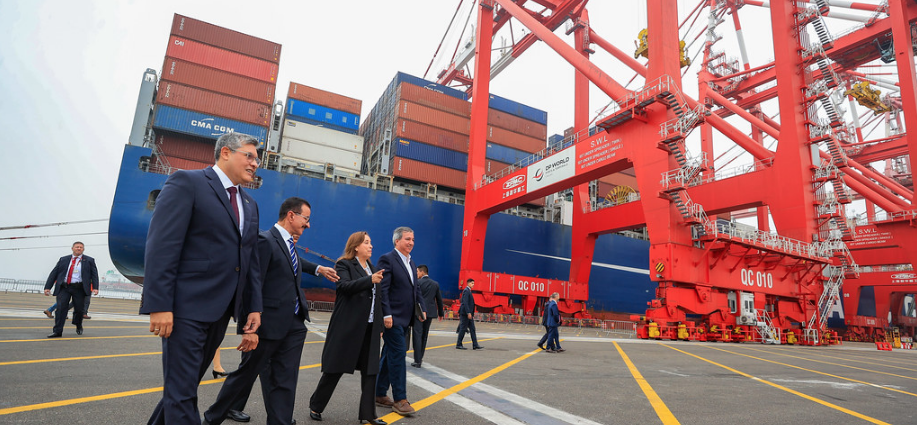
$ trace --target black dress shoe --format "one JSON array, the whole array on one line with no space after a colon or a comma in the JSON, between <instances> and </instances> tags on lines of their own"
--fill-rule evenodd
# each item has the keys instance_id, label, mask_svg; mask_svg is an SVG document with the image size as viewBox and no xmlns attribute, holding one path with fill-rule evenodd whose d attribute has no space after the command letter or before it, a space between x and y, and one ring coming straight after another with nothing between
<instances>
[{"instance_id":1,"label":"black dress shoe","mask_svg":"<svg viewBox=\"0 0 917 425\"><path fill-rule=\"evenodd\" d=\"M77 335L82 335L83 333L83 327L81 325L77 325L76 327L76 331Z\"/></svg>"},{"instance_id":2,"label":"black dress shoe","mask_svg":"<svg viewBox=\"0 0 917 425\"><path fill-rule=\"evenodd\" d=\"M467 350L467 348L463 346L457 346L454 348L461 350Z\"/></svg>"},{"instance_id":3,"label":"black dress shoe","mask_svg":"<svg viewBox=\"0 0 917 425\"><path fill-rule=\"evenodd\" d=\"M477 346L472 348L474 349L472 350L480 350L485 348L482 346Z\"/></svg>"},{"instance_id":4,"label":"black dress shoe","mask_svg":"<svg viewBox=\"0 0 917 425\"><path fill-rule=\"evenodd\" d=\"M371 420L361 420L362 425L363 424L380 425L389 425L384 421L380 419L373 419Z\"/></svg>"},{"instance_id":5,"label":"black dress shoe","mask_svg":"<svg viewBox=\"0 0 917 425\"><path fill-rule=\"evenodd\" d=\"M537 347L541 349L541 350L545 350L545 347L543 345L539 344L537 344Z\"/></svg>"},{"instance_id":6,"label":"black dress shoe","mask_svg":"<svg viewBox=\"0 0 917 425\"><path fill-rule=\"evenodd\" d=\"M248 422L252 419L249 415L242 411L234 410L229 410L227 413L227 418L232 420L236 422Z\"/></svg>"},{"instance_id":7,"label":"black dress shoe","mask_svg":"<svg viewBox=\"0 0 917 425\"><path fill-rule=\"evenodd\" d=\"M412 362L411 365L413 367L417 368L421 368L421 363Z\"/></svg>"},{"instance_id":8,"label":"black dress shoe","mask_svg":"<svg viewBox=\"0 0 917 425\"><path fill-rule=\"evenodd\" d=\"M292 425L296 425L297 423L296 419L292 419L291 424Z\"/></svg>"},{"instance_id":9,"label":"black dress shoe","mask_svg":"<svg viewBox=\"0 0 917 425\"><path fill-rule=\"evenodd\" d=\"M47 338L58 338L62 337L62 334L60 333L52 333L48 335L47 334Z\"/></svg>"},{"instance_id":10,"label":"black dress shoe","mask_svg":"<svg viewBox=\"0 0 917 425\"><path fill-rule=\"evenodd\" d=\"M321 413L318 413L310 410L310 411L309 415L310 419L317 421L323 421Z\"/></svg>"},{"instance_id":11,"label":"black dress shoe","mask_svg":"<svg viewBox=\"0 0 917 425\"><path fill-rule=\"evenodd\" d=\"M214 379L218 379L220 377L225 377L229 375L229 373L224 371L220 371L212 370L212 374Z\"/></svg>"}]
</instances>

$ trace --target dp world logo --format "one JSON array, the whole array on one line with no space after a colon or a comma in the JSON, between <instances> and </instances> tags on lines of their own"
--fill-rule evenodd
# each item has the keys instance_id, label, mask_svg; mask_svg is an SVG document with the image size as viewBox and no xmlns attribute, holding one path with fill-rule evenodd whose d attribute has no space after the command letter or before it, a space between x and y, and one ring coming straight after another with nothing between
<instances>
[{"instance_id":1,"label":"dp world logo","mask_svg":"<svg viewBox=\"0 0 917 425\"><path fill-rule=\"evenodd\" d=\"M526 175L520 175L510 179L504 183L503 188L504 190L508 190L518 186L524 183L526 179Z\"/></svg>"},{"instance_id":2,"label":"dp world logo","mask_svg":"<svg viewBox=\"0 0 917 425\"><path fill-rule=\"evenodd\" d=\"M917 274L913 273L901 273L897 274L894 274L890 277L893 279L913 279L917 278Z\"/></svg>"},{"instance_id":3,"label":"dp world logo","mask_svg":"<svg viewBox=\"0 0 917 425\"><path fill-rule=\"evenodd\" d=\"M540 168L535 172L534 177L536 180L537 181L541 181L544 176L544 173L542 169Z\"/></svg>"}]
</instances>

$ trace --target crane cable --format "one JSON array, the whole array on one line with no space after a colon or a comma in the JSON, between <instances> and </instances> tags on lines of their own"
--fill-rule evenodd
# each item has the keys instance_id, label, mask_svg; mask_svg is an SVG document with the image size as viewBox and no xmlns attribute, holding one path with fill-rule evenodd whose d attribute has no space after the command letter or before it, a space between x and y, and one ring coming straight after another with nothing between
<instances>
[{"instance_id":1,"label":"crane cable","mask_svg":"<svg viewBox=\"0 0 917 425\"><path fill-rule=\"evenodd\" d=\"M425 79L437 56L448 34L451 29L453 23L458 14L464 0L459 0L459 3L453 16L433 56L425 72L424 73L423 78Z\"/></svg>"},{"instance_id":2,"label":"crane cable","mask_svg":"<svg viewBox=\"0 0 917 425\"><path fill-rule=\"evenodd\" d=\"M108 219L95 219L93 220L85 220L79 221L61 222L53 223L37 224L33 224L21 226L14 226L0 227L0 231L7 230L22 229L26 229L40 227L59 226L63 225L78 224L97 222L108 221Z\"/></svg>"}]
</instances>

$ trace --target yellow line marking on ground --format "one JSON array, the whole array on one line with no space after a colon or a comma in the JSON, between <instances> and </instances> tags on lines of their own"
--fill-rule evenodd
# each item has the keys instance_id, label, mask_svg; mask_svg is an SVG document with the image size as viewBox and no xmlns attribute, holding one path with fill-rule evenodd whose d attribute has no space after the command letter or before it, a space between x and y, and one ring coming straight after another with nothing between
<instances>
[{"instance_id":1,"label":"yellow line marking on ground","mask_svg":"<svg viewBox=\"0 0 917 425\"><path fill-rule=\"evenodd\" d=\"M24 340L0 340L0 343L17 342L29 342L52 341L81 340L110 339L133 338L160 338L155 335L127 335L125 336L116 336L94 337L87 337L79 336L75 337L57 338L26 339Z\"/></svg>"},{"instance_id":2,"label":"yellow line marking on ground","mask_svg":"<svg viewBox=\"0 0 917 425\"><path fill-rule=\"evenodd\" d=\"M795 358L803 360L848 368L863 371L874 373L887 375L902 378L913 380L917 380L917 378L908 376L901 375L885 372L862 368L854 366L847 365L808 358L775 352L774 354L787 357ZM753 348L749 347L740 347L745 349L763 352L763 350Z\"/></svg>"},{"instance_id":3,"label":"yellow line marking on ground","mask_svg":"<svg viewBox=\"0 0 917 425\"><path fill-rule=\"evenodd\" d=\"M161 351L155 352L131 353L93 356L77 357L63 358L41 359L16 361L0 362L0 366L31 364L69 361L92 360L96 359L113 358L128 357L154 355L161 355ZM236 347L221 347L220 350L231 350L236 351ZM316 343L318 342L308 342L305 344Z\"/></svg>"},{"instance_id":4,"label":"yellow line marking on ground","mask_svg":"<svg viewBox=\"0 0 917 425\"><path fill-rule=\"evenodd\" d=\"M797 366L775 361L749 355L735 352L711 346L705 346L705 347L728 353L742 356L762 361L796 369L844 380L858 383L878 388L896 392L917 397L917 394L881 385L855 379L818 371Z\"/></svg>"},{"instance_id":5,"label":"yellow line marking on ground","mask_svg":"<svg viewBox=\"0 0 917 425\"><path fill-rule=\"evenodd\" d=\"M730 371L753 380L764 383L773 387L800 397L858 418L876 424L891 425L886 422L862 414L828 402L802 393L772 382L748 374L705 358L699 356L665 344L659 344L666 347Z\"/></svg>"},{"instance_id":6,"label":"yellow line marking on ground","mask_svg":"<svg viewBox=\"0 0 917 425\"><path fill-rule=\"evenodd\" d=\"M867 361L867 359L849 359L849 358L833 356L821 353L811 352L811 354L821 357L829 358L846 361L880 366L892 368L896 369L900 369L913 372L917 372L917 369L903 367L886 364L879 362L871 361ZM781 351L792 351L785 349L778 349Z\"/></svg>"},{"instance_id":7,"label":"yellow line marking on ground","mask_svg":"<svg viewBox=\"0 0 917 425\"><path fill-rule=\"evenodd\" d=\"M454 394L488 378L542 351L541 349L536 349L517 358L492 369L466 381L453 386L414 403L411 404L417 412L433 404L442 400L450 395ZM405 418L394 412L380 418L378 418L390 424Z\"/></svg>"},{"instance_id":8,"label":"yellow line marking on ground","mask_svg":"<svg viewBox=\"0 0 917 425\"><path fill-rule=\"evenodd\" d=\"M621 356L640 388L644 393L659 418L664 425L675 424L681 424L642 375L617 342L612 342Z\"/></svg>"}]
</instances>

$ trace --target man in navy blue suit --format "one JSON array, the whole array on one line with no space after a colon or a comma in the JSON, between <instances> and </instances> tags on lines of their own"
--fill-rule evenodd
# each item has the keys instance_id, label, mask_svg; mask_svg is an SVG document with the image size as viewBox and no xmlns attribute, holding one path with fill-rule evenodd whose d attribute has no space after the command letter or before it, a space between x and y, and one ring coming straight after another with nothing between
<instances>
[{"instance_id":1,"label":"man in navy blue suit","mask_svg":"<svg viewBox=\"0 0 917 425\"><path fill-rule=\"evenodd\" d=\"M470 333L472 341L472 348L475 350L483 349L483 346L479 345L476 336L476 331L473 318L475 311L475 304L472 292L474 285L474 280L470 278L466 280L466 285L461 295L459 314L460 321L456 349L466 349L463 345L463 341L466 331Z\"/></svg>"},{"instance_id":2,"label":"man in navy blue suit","mask_svg":"<svg viewBox=\"0 0 917 425\"><path fill-rule=\"evenodd\" d=\"M76 327L76 333L81 336L83 332L82 322L84 317L85 298L91 295L97 295L99 291L99 278L96 264L93 258L83 254L84 246L83 242L75 242L72 246L72 255L61 257L49 275L44 290L46 296L51 295L51 290L54 286L54 294L57 298L58 307L55 318L55 324L51 333L47 338L56 338L62 336L63 329L69 309L69 305L72 298L74 309L74 314L72 322Z\"/></svg>"},{"instance_id":3,"label":"man in navy blue suit","mask_svg":"<svg viewBox=\"0 0 917 425\"><path fill-rule=\"evenodd\" d=\"M383 270L383 277L380 283L380 291L384 327L383 336L384 344L380 360L380 370L377 378L376 391L376 404L383 407L391 407L394 412L406 416L414 415L415 410L406 399L406 367L405 363L407 330L417 320L426 320L426 311L416 274L417 267L411 259L410 254L414 245L414 231L407 227L398 227L393 234L394 250L381 256L378 262L378 269ZM388 387L392 388L392 399L387 396ZM419 318L415 318L415 307L421 312Z\"/></svg>"},{"instance_id":4,"label":"man in navy blue suit","mask_svg":"<svg viewBox=\"0 0 917 425\"><path fill-rule=\"evenodd\" d=\"M560 348L558 328L561 322L557 302L559 299L559 293L555 292L551 294L550 299L547 305L544 320L544 324L547 329L547 347L546 352L551 353L557 353L565 351L561 346Z\"/></svg>"},{"instance_id":5,"label":"man in navy blue suit","mask_svg":"<svg viewBox=\"0 0 917 425\"><path fill-rule=\"evenodd\" d=\"M257 346L262 304L257 244L259 216L256 203L239 185L252 182L260 162L257 153L258 139L238 132L221 135L215 146L215 165L202 170L178 171L168 178L157 198L147 238L145 253L145 278L140 313L150 315L150 331L162 338L164 388L162 397L150 418L149 424L201 424L197 403L197 388L225 334L230 316L246 323L242 328L243 338L237 349L246 353ZM243 310L248 313L247 318L239 316Z\"/></svg>"}]
</instances>

